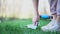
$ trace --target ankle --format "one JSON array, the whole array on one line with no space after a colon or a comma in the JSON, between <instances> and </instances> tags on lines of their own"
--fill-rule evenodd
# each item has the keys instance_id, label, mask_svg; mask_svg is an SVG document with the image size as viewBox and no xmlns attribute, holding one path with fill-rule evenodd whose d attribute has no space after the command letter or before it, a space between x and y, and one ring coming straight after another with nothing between
<instances>
[{"instance_id":1,"label":"ankle","mask_svg":"<svg viewBox=\"0 0 60 34\"><path fill-rule=\"evenodd\" d=\"M34 25L37 26L38 26L39 22L35 22Z\"/></svg>"}]
</instances>

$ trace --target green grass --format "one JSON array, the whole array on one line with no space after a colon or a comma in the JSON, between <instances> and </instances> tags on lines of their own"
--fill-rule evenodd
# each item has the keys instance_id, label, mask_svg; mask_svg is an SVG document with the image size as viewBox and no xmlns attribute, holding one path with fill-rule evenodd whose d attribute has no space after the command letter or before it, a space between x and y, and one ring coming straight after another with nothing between
<instances>
[{"instance_id":1,"label":"green grass","mask_svg":"<svg viewBox=\"0 0 60 34\"><path fill-rule=\"evenodd\" d=\"M49 23L51 21L42 19L39 21L42 22L38 24L40 24L36 30L29 29L25 26L28 24L31 24L32 22L32 20L30 19L25 19L27 20L23 19L24 20L18 19L14 19L16 20L5 20L1 23L0 24L0 34L60 34L60 33L56 32L45 32L40 29L40 27L41 27Z\"/></svg>"}]
</instances>

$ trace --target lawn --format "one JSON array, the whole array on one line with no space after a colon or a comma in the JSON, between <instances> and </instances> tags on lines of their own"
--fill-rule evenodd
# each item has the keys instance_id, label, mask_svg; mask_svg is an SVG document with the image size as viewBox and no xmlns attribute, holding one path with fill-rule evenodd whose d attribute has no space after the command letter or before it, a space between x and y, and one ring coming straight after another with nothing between
<instances>
[{"instance_id":1,"label":"lawn","mask_svg":"<svg viewBox=\"0 0 60 34\"><path fill-rule=\"evenodd\" d=\"M40 24L36 30L30 29L29 30L26 26L27 24L31 24L32 22L32 20L30 19L13 19L15 20L11 19L6 19L8 20L2 20L4 21L0 23L0 34L60 34L59 32L45 32L40 29L40 27L45 25L49 23L50 21L51 20L47 20L41 19L40 22L42 22L38 24Z\"/></svg>"}]
</instances>

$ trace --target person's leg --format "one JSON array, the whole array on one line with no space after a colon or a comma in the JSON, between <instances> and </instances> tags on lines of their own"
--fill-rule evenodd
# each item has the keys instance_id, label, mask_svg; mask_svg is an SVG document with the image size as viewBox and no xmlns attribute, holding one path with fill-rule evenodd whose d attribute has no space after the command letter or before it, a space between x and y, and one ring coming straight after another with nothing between
<instances>
[{"instance_id":1,"label":"person's leg","mask_svg":"<svg viewBox=\"0 0 60 34\"><path fill-rule=\"evenodd\" d=\"M60 19L60 0L58 0L57 7L57 21L59 21Z\"/></svg>"},{"instance_id":2,"label":"person's leg","mask_svg":"<svg viewBox=\"0 0 60 34\"><path fill-rule=\"evenodd\" d=\"M58 30L56 31L60 31L60 15L58 15L56 20L58 25Z\"/></svg>"},{"instance_id":3,"label":"person's leg","mask_svg":"<svg viewBox=\"0 0 60 34\"><path fill-rule=\"evenodd\" d=\"M50 4L50 10L53 17L53 18L50 23L52 23L56 20L57 16L56 7L57 9L57 0L49 0Z\"/></svg>"},{"instance_id":4,"label":"person's leg","mask_svg":"<svg viewBox=\"0 0 60 34\"><path fill-rule=\"evenodd\" d=\"M34 16L32 20L33 24L27 25L27 27L32 29L36 29L38 25L39 19L38 7L38 4L39 0L33 0L33 4L35 12L34 10Z\"/></svg>"},{"instance_id":5,"label":"person's leg","mask_svg":"<svg viewBox=\"0 0 60 34\"><path fill-rule=\"evenodd\" d=\"M39 17L38 6L39 0L33 0L33 4L35 12L34 10L34 16L32 20L36 26L37 25L39 24L37 22L39 21Z\"/></svg>"},{"instance_id":6,"label":"person's leg","mask_svg":"<svg viewBox=\"0 0 60 34\"><path fill-rule=\"evenodd\" d=\"M50 0L50 10L53 17L52 21L53 20L56 20L57 16L57 14L56 10L57 6L56 7L57 3L57 0Z\"/></svg>"},{"instance_id":7,"label":"person's leg","mask_svg":"<svg viewBox=\"0 0 60 34\"><path fill-rule=\"evenodd\" d=\"M57 15L57 16L56 20L60 28L60 16Z\"/></svg>"},{"instance_id":8,"label":"person's leg","mask_svg":"<svg viewBox=\"0 0 60 34\"><path fill-rule=\"evenodd\" d=\"M56 19L58 23L60 29L60 0L58 0L57 7L57 19Z\"/></svg>"},{"instance_id":9,"label":"person's leg","mask_svg":"<svg viewBox=\"0 0 60 34\"><path fill-rule=\"evenodd\" d=\"M56 8L57 8L57 0L50 0L50 10L53 17L53 19L51 21L48 25L44 26L41 28L43 31L48 31L49 29L50 31L56 30L59 27L55 28L56 26L58 26L57 24L55 24L56 23L56 18L57 18L57 12L56 12ZM55 25L55 26L54 25ZM54 29L55 28L55 29Z\"/></svg>"}]
</instances>

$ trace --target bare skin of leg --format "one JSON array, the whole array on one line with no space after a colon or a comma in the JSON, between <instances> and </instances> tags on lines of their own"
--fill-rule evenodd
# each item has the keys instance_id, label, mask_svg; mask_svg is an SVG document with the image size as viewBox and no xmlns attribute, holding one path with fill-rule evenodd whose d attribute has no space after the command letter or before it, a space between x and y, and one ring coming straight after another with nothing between
<instances>
[{"instance_id":1,"label":"bare skin of leg","mask_svg":"<svg viewBox=\"0 0 60 34\"><path fill-rule=\"evenodd\" d=\"M35 14L32 20L33 21L35 25L39 23L36 23L39 21L39 17L38 8L38 4L39 0L33 0L34 11L35 9L34 14Z\"/></svg>"},{"instance_id":2,"label":"bare skin of leg","mask_svg":"<svg viewBox=\"0 0 60 34\"><path fill-rule=\"evenodd\" d=\"M57 14L55 14L54 13L53 18L52 20L56 20L57 16Z\"/></svg>"},{"instance_id":3,"label":"bare skin of leg","mask_svg":"<svg viewBox=\"0 0 60 34\"><path fill-rule=\"evenodd\" d=\"M60 22L60 15L59 17L58 15L56 19L59 24Z\"/></svg>"}]
</instances>

